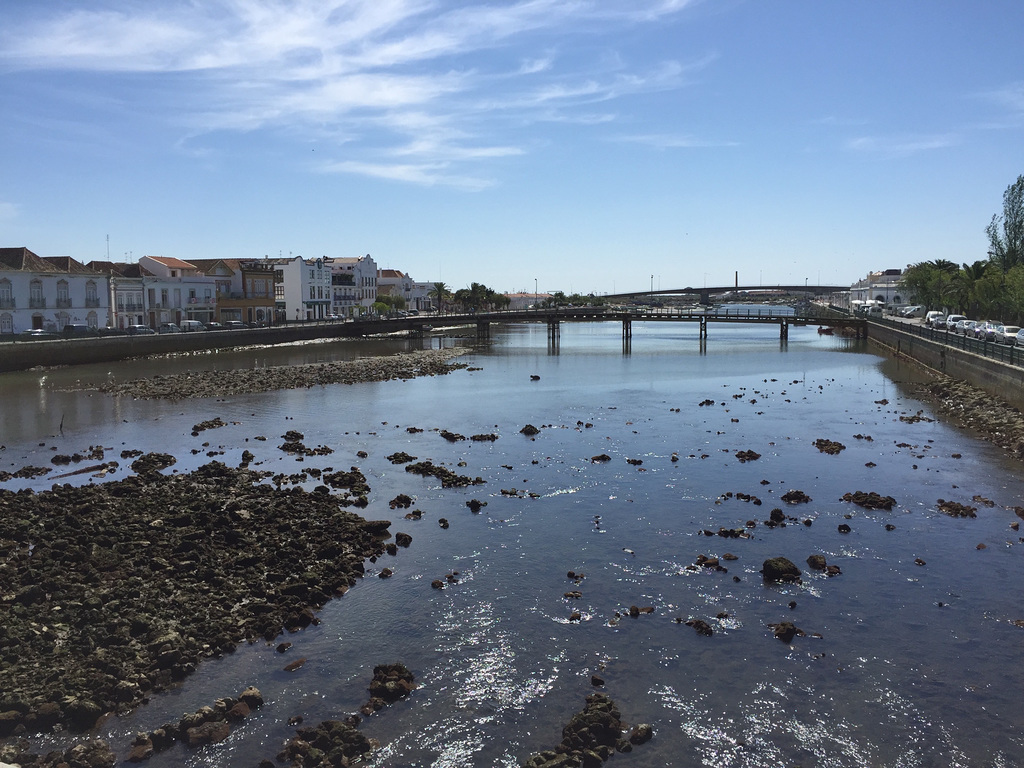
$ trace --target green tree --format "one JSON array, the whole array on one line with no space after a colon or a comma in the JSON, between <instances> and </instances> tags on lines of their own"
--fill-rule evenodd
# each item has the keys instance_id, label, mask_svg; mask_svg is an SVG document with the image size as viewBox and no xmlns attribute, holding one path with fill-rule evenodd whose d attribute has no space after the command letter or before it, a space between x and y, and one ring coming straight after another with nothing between
<instances>
[{"instance_id":1,"label":"green tree","mask_svg":"<svg viewBox=\"0 0 1024 768\"><path fill-rule=\"evenodd\" d=\"M1006 189L1003 196L1003 213L994 215L985 230L989 240L989 258L1005 274L1017 264L1024 264L1024 175L1017 177L1017 181Z\"/></svg>"},{"instance_id":2,"label":"green tree","mask_svg":"<svg viewBox=\"0 0 1024 768\"><path fill-rule=\"evenodd\" d=\"M451 292L449 287L443 282L434 282L432 288L428 293L428 297L432 299L436 302L439 313L443 313L444 305L447 300L451 297Z\"/></svg>"}]
</instances>

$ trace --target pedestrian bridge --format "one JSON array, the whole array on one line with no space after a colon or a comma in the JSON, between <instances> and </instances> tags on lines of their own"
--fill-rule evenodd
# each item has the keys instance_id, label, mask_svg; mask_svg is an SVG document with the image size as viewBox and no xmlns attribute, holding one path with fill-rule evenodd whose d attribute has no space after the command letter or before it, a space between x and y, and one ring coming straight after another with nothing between
<instances>
[{"instance_id":1,"label":"pedestrian bridge","mask_svg":"<svg viewBox=\"0 0 1024 768\"><path fill-rule=\"evenodd\" d=\"M699 325L699 339L707 340L710 326L717 324L767 324L780 326L780 339L788 339L790 326L818 325L833 328L850 328L855 338L867 338L867 325L866 319L845 316L821 307L798 311L788 306L751 308L726 306L715 308L667 308L637 307L626 310L601 307L567 307L493 312L437 317L416 317L403 319L412 331L427 325L476 325L478 336L488 337L492 323L538 322L547 324L549 340L557 340L563 322L621 322L623 343L631 342L633 322L676 323L693 323Z\"/></svg>"}]
</instances>

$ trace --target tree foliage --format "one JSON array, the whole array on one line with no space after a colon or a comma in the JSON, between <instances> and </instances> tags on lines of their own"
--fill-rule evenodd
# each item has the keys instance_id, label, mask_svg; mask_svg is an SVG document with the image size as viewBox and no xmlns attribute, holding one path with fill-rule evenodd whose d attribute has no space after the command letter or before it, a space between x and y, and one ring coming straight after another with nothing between
<instances>
[{"instance_id":1,"label":"tree foliage","mask_svg":"<svg viewBox=\"0 0 1024 768\"><path fill-rule=\"evenodd\" d=\"M985 231L989 244L988 259L958 266L949 261L940 259L916 263L906 268L901 281L901 289L913 296L915 302L931 309L940 309L967 314L976 319L988 319L1019 323L1024 321L1024 174L1004 191L1002 213L993 216Z\"/></svg>"}]
</instances>

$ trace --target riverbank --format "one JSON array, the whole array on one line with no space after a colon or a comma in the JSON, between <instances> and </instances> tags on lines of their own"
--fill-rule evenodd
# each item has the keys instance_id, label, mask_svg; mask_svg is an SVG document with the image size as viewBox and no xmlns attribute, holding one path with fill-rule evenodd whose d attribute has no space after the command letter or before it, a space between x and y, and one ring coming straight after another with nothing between
<instances>
[{"instance_id":1,"label":"riverbank","mask_svg":"<svg viewBox=\"0 0 1024 768\"><path fill-rule=\"evenodd\" d=\"M163 398L172 399L222 397L260 393L284 389L306 388L340 383L349 384L442 375L461 369L467 365L447 362L467 352L463 347L433 350L424 350L387 356L376 356L354 360L296 366L279 366L267 368L208 371L189 371L172 375L157 376L101 385L98 389L104 393L147 399Z\"/></svg>"}]
</instances>

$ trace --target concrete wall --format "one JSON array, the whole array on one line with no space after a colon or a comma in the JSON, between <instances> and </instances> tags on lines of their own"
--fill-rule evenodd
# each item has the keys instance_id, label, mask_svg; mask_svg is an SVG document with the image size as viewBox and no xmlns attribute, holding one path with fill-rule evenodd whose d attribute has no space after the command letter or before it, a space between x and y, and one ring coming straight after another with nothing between
<instances>
[{"instance_id":1,"label":"concrete wall","mask_svg":"<svg viewBox=\"0 0 1024 768\"><path fill-rule=\"evenodd\" d=\"M403 331L417 331L423 320L375 320L344 323L299 324L255 329L138 336L122 336L35 341L0 342L0 373L27 369L38 366L73 365L121 360L142 356L256 345L270 345L317 339L344 338Z\"/></svg>"},{"instance_id":2,"label":"concrete wall","mask_svg":"<svg viewBox=\"0 0 1024 768\"><path fill-rule=\"evenodd\" d=\"M971 384L986 392L1007 402L1020 410L1024 410L1024 369L958 349L949 347L902 331L894 327L870 322L869 341L883 346L887 353L908 357L930 368Z\"/></svg>"}]
</instances>

